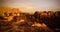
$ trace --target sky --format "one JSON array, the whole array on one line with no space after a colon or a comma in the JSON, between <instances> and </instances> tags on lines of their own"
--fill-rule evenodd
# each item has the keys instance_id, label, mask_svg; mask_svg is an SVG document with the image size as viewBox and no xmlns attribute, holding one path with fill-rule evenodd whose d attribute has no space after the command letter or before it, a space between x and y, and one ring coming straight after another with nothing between
<instances>
[{"instance_id":1,"label":"sky","mask_svg":"<svg viewBox=\"0 0 60 32\"><path fill-rule=\"evenodd\" d=\"M60 1L58 0L0 0L0 6L5 6L9 7L20 8L22 12L28 12L41 11L49 11L50 10L54 8L52 7L57 7L58 6Z\"/></svg>"}]
</instances>

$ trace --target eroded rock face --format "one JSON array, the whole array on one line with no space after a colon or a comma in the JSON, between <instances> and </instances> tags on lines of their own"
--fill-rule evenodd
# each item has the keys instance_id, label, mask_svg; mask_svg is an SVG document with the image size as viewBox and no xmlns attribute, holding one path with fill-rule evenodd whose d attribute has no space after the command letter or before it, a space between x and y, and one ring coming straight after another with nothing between
<instances>
[{"instance_id":1,"label":"eroded rock face","mask_svg":"<svg viewBox=\"0 0 60 32\"><path fill-rule=\"evenodd\" d=\"M36 12L36 14L34 14L35 18L38 19L40 20L35 22L44 23L48 26L48 27L54 29L55 31L56 27L59 31L60 29L60 11L52 12L54 11L50 11L46 12L43 12L39 13L41 12ZM36 18L36 17L37 17L38 18Z\"/></svg>"},{"instance_id":2,"label":"eroded rock face","mask_svg":"<svg viewBox=\"0 0 60 32\"><path fill-rule=\"evenodd\" d=\"M14 8L4 7L0 7L0 16L3 20L3 18L7 20L8 21L12 20L14 16L19 16L20 14L20 10L18 8Z\"/></svg>"},{"instance_id":3,"label":"eroded rock face","mask_svg":"<svg viewBox=\"0 0 60 32\"><path fill-rule=\"evenodd\" d=\"M8 14L5 13L6 16L0 16L0 27L1 25L0 29L1 27L0 31L5 32L56 32L56 31L60 32L59 26L60 26L59 22L60 24L59 20L60 22L60 14L57 12L40 12L42 13L38 12L40 13L36 13L32 15L31 14L21 13L9 13L11 14L7 13ZM9 14L8 16L6 15ZM57 29L56 27L57 25ZM42 16L42 14L43 14L43 15ZM45 16L45 14L46 14L46 15Z\"/></svg>"}]
</instances>

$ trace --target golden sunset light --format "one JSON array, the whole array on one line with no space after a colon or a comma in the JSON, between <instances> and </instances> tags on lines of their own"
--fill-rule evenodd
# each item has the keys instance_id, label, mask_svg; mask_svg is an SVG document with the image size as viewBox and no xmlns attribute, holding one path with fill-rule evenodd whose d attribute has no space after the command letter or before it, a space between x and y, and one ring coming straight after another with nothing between
<instances>
[{"instance_id":1,"label":"golden sunset light","mask_svg":"<svg viewBox=\"0 0 60 32\"><path fill-rule=\"evenodd\" d=\"M0 32L60 32L60 0L0 0Z\"/></svg>"},{"instance_id":2,"label":"golden sunset light","mask_svg":"<svg viewBox=\"0 0 60 32\"><path fill-rule=\"evenodd\" d=\"M58 5L59 0L0 0L1 4L1 6L12 7L17 8L21 8L21 9L23 12L30 12L33 11L31 12L36 11L51 11L49 10L54 9L54 6L55 7L59 5L59 3ZM56 9L57 9L56 7L55 10ZM28 11L28 10L29 10L30 11Z\"/></svg>"}]
</instances>

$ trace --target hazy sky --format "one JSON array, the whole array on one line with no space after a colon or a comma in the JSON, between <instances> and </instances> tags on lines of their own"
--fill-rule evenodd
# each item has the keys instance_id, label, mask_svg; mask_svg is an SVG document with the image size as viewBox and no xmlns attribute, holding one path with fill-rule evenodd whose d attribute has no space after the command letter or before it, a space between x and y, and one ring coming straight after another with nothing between
<instances>
[{"instance_id":1,"label":"hazy sky","mask_svg":"<svg viewBox=\"0 0 60 32\"><path fill-rule=\"evenodd\" d=\"M1 6L5 6L12 7L19 8L25 12L26 10L26 12L37 11L41 11L39 10L43 11L47 11L51 9L53 8L51 7L56 7L58 4L58 0L0 0L0 4ZM59 0L59 2L60 2L60 1Z\"/></svg>"}]
</instances>

